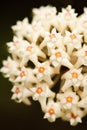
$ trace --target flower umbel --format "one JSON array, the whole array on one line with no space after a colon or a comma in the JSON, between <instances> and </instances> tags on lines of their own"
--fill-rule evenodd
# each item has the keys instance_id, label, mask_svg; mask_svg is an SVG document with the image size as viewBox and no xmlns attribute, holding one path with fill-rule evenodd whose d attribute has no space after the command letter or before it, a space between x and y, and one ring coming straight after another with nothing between
<instances>
[{"instance_id":1,"label":"flower umbel","mask_svg":"<svg viewBox=\"0 0 87 130\"><path fill-rule=\"evenodd\" d=\"M78 17L74 10L70 5L65 8L62 8L62 12L57 12L57 8L50 6L43 6L39 8L33 8L33 18L30 24L27 17L22 20L24 21L17 21L17 25L11 26L14 33L13 40L7 43L9 55L6 60L3 61L3 65L0 71L13 85L12 90L11 88L12 95L11 99L16 101L18 103L22 102L28 105L32 104L29 99L31 97L34 101L38 101L44 114L44 118L51 122L55 122L58 117L71 123L69 124L74 126L82 122L82 118L87 115L87 8L85 7L82 15Z\"/></svg>"}]
</instances>

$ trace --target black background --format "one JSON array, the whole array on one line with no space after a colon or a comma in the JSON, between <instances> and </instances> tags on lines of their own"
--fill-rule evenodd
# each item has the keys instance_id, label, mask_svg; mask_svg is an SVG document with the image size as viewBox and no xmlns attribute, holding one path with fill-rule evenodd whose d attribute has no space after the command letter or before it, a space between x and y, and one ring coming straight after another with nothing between
<instances>
[{"instance_id":1,"label":"black background","mask_svg":"<svg viewBox=\"0 0 87 130\"><path fill-rule=\"evenodd\" d=\"M35 130L33 129L40 130L63 130L78 130L76 129L80 130L87 129L87 117L83 118L83 123L78 125L74 127L70 126L68 122L61 121L61 119L57 119L56 122L52 123L50 123L46 120L43 119L43 114L40 108L40 106L38 102L32 102L32 104L31 106L27 106L21 103L22 104L18 104L13 101L10 99L12 94L10 90L11 90L12 86L11 83L9 83L8 79L3 78L3 77L0 73L0 130L6 130L4 129L13 130ZM0 69L2 65L2 60L7 58L8 52L7 53L6 42L12 41L13 32L12 34L11 26L15 24L17 20L21 20L27 17L31 20L32 14L31 16L31 12L32 8L36 7L40 7L42 5L47 5L49 4L57 7L58 10L61 10L62 7L66 7L69 3L70 4L75 8L77 13L80 14L83 12L83 7L86 7L87 5L87 0L27 0L29 1L23 0L17 0L11 1L11 2L7 0L8 1L1 1L0 4Z\"/></svg>"}]
</instances>

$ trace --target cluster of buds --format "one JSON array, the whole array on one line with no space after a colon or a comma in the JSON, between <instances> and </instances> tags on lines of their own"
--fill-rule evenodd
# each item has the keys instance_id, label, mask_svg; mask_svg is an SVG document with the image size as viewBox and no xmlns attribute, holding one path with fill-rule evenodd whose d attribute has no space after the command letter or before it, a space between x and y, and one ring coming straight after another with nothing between
<instances>
[{"instance_id":1,"label":"cluster of buds","mask_svg":"<svg viewBox=\"0 0 87 130\"><path fill-rule=\"evenodd\" d=\"M82 118L87 115L87 7L84 8L84 13L79 16L75 11L69 4L66 8L62 8L61 12L57 12L57 8L50 6L45 6L47 7L41 6L39 9L35 8L33 10L33 17L31 23L29 23L28 18L24 18L23 21L17 21L17 25L11 26L14 33L13 40L7 43L9 55L7 59L3 61L3 66L0 70L3 73L4 77L8 78L14 87L11 89L12 95L11 99L12 99L19 103L23 102L24 103L30 105L31 103L31 96L34 101L38 101L44 114L44 118L49 120L50 122L54 122L58 118L71 122L69 123L74 126L82 122Z\"/></svg>"}]
</instances>

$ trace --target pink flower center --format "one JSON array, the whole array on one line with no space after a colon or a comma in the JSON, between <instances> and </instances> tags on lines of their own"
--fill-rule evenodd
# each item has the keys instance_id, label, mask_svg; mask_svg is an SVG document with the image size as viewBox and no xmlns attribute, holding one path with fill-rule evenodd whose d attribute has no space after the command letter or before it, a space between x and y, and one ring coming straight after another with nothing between
<instances>
[{"instance_id":1,"label":"pink flower center","mask_svg":"<svg viewBox=\"0 0 87 130\"><path fill-rule=\"evenodd\" d=\"M20 89L17 87L15 91L16 94L20 93Z\"/></svg>"},{"instance_id":2,"label":"pink flower center","mask_svg":"<svg viewBox=\"0 0 87 130\"><path fill-rule=\"evenodd\" d=\"M25 71L21 71L20 76L21 78L25 76Z\"/></svg>"}]
</instances>

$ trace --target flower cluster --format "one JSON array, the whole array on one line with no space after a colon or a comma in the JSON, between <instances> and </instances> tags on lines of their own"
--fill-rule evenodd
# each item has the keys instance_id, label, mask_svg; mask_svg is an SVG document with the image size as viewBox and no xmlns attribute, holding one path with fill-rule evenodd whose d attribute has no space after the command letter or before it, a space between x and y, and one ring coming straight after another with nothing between
<instances>
[{"instance_id":1,"label":"flower cluster","mask_svg":"<svg viewBox=\"0 0 87 130\"><path fill-rule=\"evenodd\" d=\"M76 12L69 4L66 8L62 8L62 12L57 12L56 8L51 6L41 7L39 9L35 8L33 10L33 18L30 24L27 17L22 21L18 21L16 25L12 26L12 29L14 33L13 40L7 43L8 49L10 55L7 59L3 61L3 66L0 70L3 74L13 85L13 87L11 91L13 95L11 99L12 99L19 103L23 102L28 105L31 104L30 98L32 97L33 101L38 101L44 114L44 118L49 120L50 122L54 122L58 118L71 122L69 123L74 126L82 122L82 118L87 115L87 8L84 8L84 13L78 17ZM56 86L56 91L55 89Z\"/></svg>"}]
</instances>

